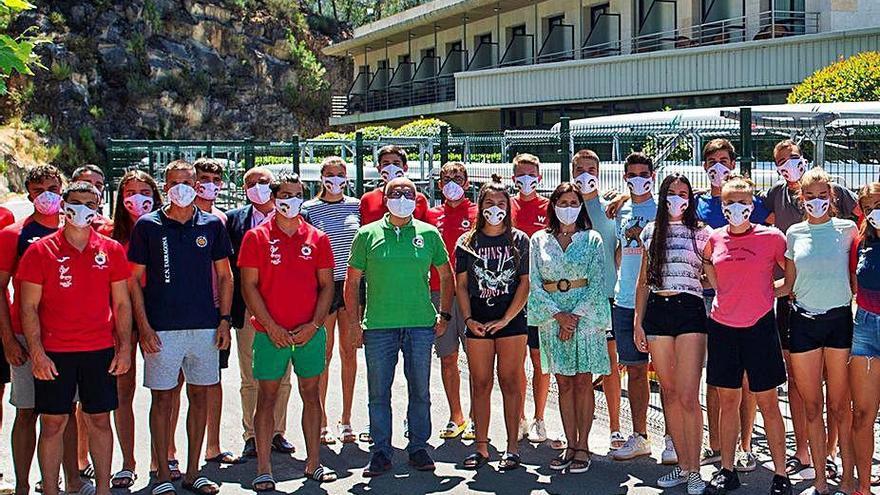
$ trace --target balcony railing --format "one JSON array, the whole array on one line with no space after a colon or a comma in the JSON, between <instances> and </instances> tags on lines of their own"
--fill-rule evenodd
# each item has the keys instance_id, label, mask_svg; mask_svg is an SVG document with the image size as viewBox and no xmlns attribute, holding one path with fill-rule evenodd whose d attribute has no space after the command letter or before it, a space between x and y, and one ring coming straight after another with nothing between
<instances>
[{"instance_id":1,"label":"balcony railing","mask_svg":"<svg viewBox=\"0 0 880 495\"><path fill-rule=\"evenodd\" d=\"M538 55L538 63L544 63L555 62L574 59L575 55L574 46L574 25L554 24L550 29L543 43Z\"/></svg>"},{"instance_id":2,"label":"balcony railing","mask_svg":"<svg viewBox=\"0 0 880 495\"><path fill-rule=\"evenodd\" d=\"M487 69L496 67L498 62L498 57L499 47L498 43L490 42L481 42L480 44L474 52L474 54L467 67L468 71Z\"/></svg>"},{"instance_id":3,"label":"balcony railing","mask_svg":"<svg viewBox=\"0 0 880 495\"><path fill-rule=\"evenodd\" d=\"M502 56L499 66L504 67L511 66L528 65L532 64L534 60L534 36L530 34L516 34L511 39L507 46L504 55Z\"/></svg>"},{"instance_id":4,"label":"balcony railing","mask_svg":"<svg viewBox=\"0 0 880 495\"><path fill-rule=\"evenodd\" d=\"M622 48L621 37L621 19L620 14L614 13L602 13L593 24L582 46L582 58L593 58L607 56L620 55Z\"/></svg>"}]
</instances>

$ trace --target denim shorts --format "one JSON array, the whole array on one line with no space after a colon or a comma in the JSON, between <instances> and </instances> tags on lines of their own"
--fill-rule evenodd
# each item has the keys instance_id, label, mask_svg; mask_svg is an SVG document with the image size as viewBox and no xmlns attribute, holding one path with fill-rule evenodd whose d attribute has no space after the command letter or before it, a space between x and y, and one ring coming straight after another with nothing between
<instances>
[{"instance_id":1,"label":"denim shorts","mask_svg":"<svg viewBox=\"0 0 880 495\"><path fill-rule=\"evenodd\" d=\"M874 357L880 357L880 315L858 308L855 316L855 320L851 351L851 356Z\"/></svg>"},{"instance_id":2,"label":"denim shorts","mask_svg":"<svg viewBox=\"0 0 880 495\"><path fill-rule=\"evenodd\" d=\"M617 345L619 363L625 365L638 365L647 364L649 359L649 354L638 351L635 345L634 338L634 309L622 307L615 305L612 308L612 326Z\"/></svg>"}]
</instances>

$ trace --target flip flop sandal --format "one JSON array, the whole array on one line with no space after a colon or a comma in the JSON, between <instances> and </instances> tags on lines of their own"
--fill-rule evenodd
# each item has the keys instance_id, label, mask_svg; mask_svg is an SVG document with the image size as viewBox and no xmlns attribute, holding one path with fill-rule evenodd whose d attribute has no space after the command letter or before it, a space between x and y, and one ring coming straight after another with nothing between
<instances>
[{"instance_id":1,"label":"flip flop sandal","mask_svg":"<svg viewBox=\"0 0 880 495\"><path fill-rule=\"evenodd\" d=\"M502 456L498 466L500 470L506 471L516 469L520 467L521 463L521 459L519 453L511 453L505 452Z\"/></svg>"},{"instance_id":2,"label":"flip flop sandal","mask_svg":"<svg viewBox=\"0 0 880 495\"><path fill-rule=\"evenodd\" d=\"M452 439L457 437L463 433L469 424L465 421L459 425L451 421L446 424L446 425L439 435L441 439Z\"/></svg>"},{"instance_id":3,"label":"flip flop sandal","mask_svg":"<svg viewBox=\"0 0 880 495\"><path fill-rule=\"evenodd\" d=\"M271 492L275 491L276 487L276 483L272 474L265 473L258 476L252 481L252 489L256 492L260 493L265 492ZM265 485L259 488L258 489L257 485ZM269 485L271 486L264 486Z\"/></svg>"},{"instance_id":4,"label":"flip flop sandal","mask_svg":"<svg viewBox=\"0 0 880 495\"><path fill-rule=\"evenodd\" d=\"M94 484L88 483L84 483L77 492L64 492L70 495L75 495L73 494L82 495L95 495L97 490Z\"/></svg>"},{"instance_id":5,"label":"flip flop sandal","mask_svg":"<svg viewBox=\"0 0 880 495\"><path fill-rule=\"evenodd\" d=\"M84 469L80 470L79 471L79 475L82 477L89 479L94 479L95 473L94 467L90 462Z\"/></svg>"},{"instance_id":6,"label":"flip flop sandal","mask_svg":"<svg viewBox=\"0 0 880 495\"><path fill-rule=\"evenodd\" d=\"M179 468L179 461L175 459L168 461L170 476L171 481L179 481L182 477L182 473Z\"/></svg>"},{"instance_id":7,"label":"flip flop sandal","mask_svg":"<svg viewBox=\"0 0 880 495\"><path fill-rule=\"evenodd\" d=\"M113 488L117 488L122 489L129 488L134 485L134 484L137 479L137 474L130 470L124 469L116 473L111 477L111 484Z\"/></svg>"},{"instance_id":8,"label":"flip flop sandal","mask_svg":"<svg viewBox=\"0 0 880 495\"><path fill-rule=\"evenodd\" d=\"M551 460L549 465L550 469L556 471L560 471L564 470L570 466L574 458L574 454L570 457L564 457L568 450L574 451L574 449L566 449L563 453Z\"/></svg>"},{"instance_id":9,"label":"flip flop sandal","mask_svg":"<svg viewBox=\"0 0 880 495\"><path fill-rule=\"evenodd\" d=\"M797 457L793 456L788 458L785 464L786 470L786 475L791 476L797 474L804 470L812 467L811 465L805 464L800 461Z\"/></svg>"},{"instance_id":10,"label":"flip flop sandal","mask_svg":"<svg viewBox=\"0 0 880 495\"><path fill-rule=\"evenodd\" d=\"M327 428L322 428L321 431L320 441L321 445L335 445L336 440L331 434L330 430Z\"/></svg>"},{"instance_id":11,"label":"flip flop sandal","mask_svg":"<svg viewBox=\"0 0 880 495\"><path fill-rule=\"evenodd\" d=\"M42 480L35 482L34 491L37 493L43 493L43 484ZM60 493L62 490L62 480L59 476L58 485L58 489Z\"/></svg>"},{"instance_id":12,"label":"flip flop sandal","mask_svg":"<svg viewBox=\"0 0 880 495\"><path fill-rule=\"evenodd\" d=\"M246 462L241 458L235 456L232 452L228 451L224 451L215 456L211 458L205 459L205 461L211 463L215 463L223 465L235 465L240 464Z\"/></svg>"},{"instance_id":13,"label":"flip flop sandal","mask_svg":"<svg viewBox=\"0 0 880 495\"><path fill-rule=\"evenodd\" d=\"M472 441L476 440L475 424L471 421L468 421L468 425L464 432L462 433L461 438L463 440L467 440Z\"/></svg>"},{"instance_id":14,"label":"flip flop sandal","mask_svg":"<svg viewBox=\"0 0 880 495\"><path fill-rule=\"evenodd\" d=\"M871 486L880 486L880 475L872 475L870 479L870 482Z\"/></svg>"},{"instance_id":15,"label":"flip flop sandal","mask_svg":"<svg viewBox=\"0 0 880 495\"><path fill-rule=\"evenodd\" d=\"M331 482L337 480L337 474L332 470L319 465L317 469L312 473L304 473L306 477L310 479L319 483Z\"/></svg>"},{"instance_id":16,"label":"flip flop sandal","mask_svg":"<svg viewBox=\"0 0 880 495\"><path fill-rule=\"evenodd\" d=\"M176 490L173 484L169 482L163 482L154 486L151 491L151 495L177 494Z\"/></svg>"},{"instance_id":17,"label":"flip flop sandal","mask_svg":"<svg viewBox=\"0 0 880 495\"><path fill-rule=\"evenodd\" d=\"M476 452L469 455L463 460L462 465L463 468L469 470L476 470L482 467L488 463L489 459L487 456L485 456L478 452ZM483 443L488 444L491 442L489 440L481 441L476 441L475 439L474 444L481 444Z\"/></svg>"},{"instance_id":18,"label":"flip flop sandal","mask_svg":"<svg viewBox=\"0 0 880 495\"><path fill-rule=\"evenodd\" d=\"M578 474L586 472L590 469L591 463L591 459L587 450L578 449L574 449L575 452L583 452L588 455L587 459L581 460L573 458L569 466L568 471L571 474Z\"/></svg>"},{"instance_id":19,"label":"flip flop sandal","mask_svg":"<svg viewBox=\"0 0 880 495\"><path fill-rule=\"evenodd\" d=\"M339 433L338 436L340 440L343 444L354 443L357 439L356 435L354 434L352 426L349 424L344 424L338 423L338 429Z\"/></svg>"},{"instance_id":20,"label":"flip flop sandal","mask_svg":"<svg viewBox=\"0 0 880 495\"><path fill-rule=\"evenodd\" d=\"M833 459L830 458L826 460L826 464L825 468L826 472L826 478L830 480L836 480L839 476L837 465Z\"/></svg>"},{"instance_id":21,"label":"flip flop sandal","mask_svg":"<svg viewBox=\"0 0 880 495\"><path fill-rule=\"evenodd\" d=\"M190 492L200 495L214 495L219 493L219 486L204 476L200 476L195 479L191 485L185 481L181 483L181 487Z\"/></svg>"},{"instance_id":22,"label":"flip flop sandal","mask_svg":"<svg viewBox=\"0 0 880 495\"><path fill-rule=\"evenodd\" d=\"M369 429L369 425L368 425L365 431L358 434L358 439L360 442L372 444L373 443L373 439L370 433Z\"/></svg>"}]
</instances>

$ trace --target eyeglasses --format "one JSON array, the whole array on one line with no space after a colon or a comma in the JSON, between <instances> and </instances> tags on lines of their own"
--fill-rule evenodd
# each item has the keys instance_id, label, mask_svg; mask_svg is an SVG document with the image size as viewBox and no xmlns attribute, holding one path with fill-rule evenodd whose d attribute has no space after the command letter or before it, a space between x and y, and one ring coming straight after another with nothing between
<instances>
[{"instance_id":1,"label":"eyeglasses","mask_svg":"<svg viewBox=\"0 0 880 495\"><path fill-rule=\"evenodd\" d=\"M448 177L441 177L441 184L445 185L449 183L450 182L454 182L459 185L462 186L466 183L466 178L462 176L458 176L450 177L446 176Z\"/></svg>"},{"instance_id":2,"label":"eyeglasses","mask_svg":"<svg viewBox=\"0 0 880 495\"><path fill-rule=\"evenodd\" d=\"M410 189L395 189L388 192L387 197L390 199L398 199L402 197L413 200L416 198L416 192Z\"/></svg>"}]
</instances>

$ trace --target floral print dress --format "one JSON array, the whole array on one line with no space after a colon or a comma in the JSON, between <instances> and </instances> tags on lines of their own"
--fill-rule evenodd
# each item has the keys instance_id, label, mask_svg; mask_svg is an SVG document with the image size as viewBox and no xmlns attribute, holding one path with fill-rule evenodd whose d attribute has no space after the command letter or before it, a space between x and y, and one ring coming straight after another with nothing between
<instances>
[{"instance_id":1,"label":"floral print dress","mask_svg":"<svg viewBox=\"0 0 880 495\"><path fill-rule=\"evenodd\" d=\"M568 247L564 252L554 235L543 230L536 233L530 240L530 291L528 301L528 323L539 328L541 364L542 372L571 376L581 373L610 374L610 363L607 349L605 329L610 326L610 306L604 290L603 274L605 259L601 236L593 230L575 232ZM559 339L559 324L552 316L560 312L569 312L581 317L573 337L566 341ZM587 287L573 288L566 292L547 292L543 287L543 282L554 282L564 279L571 281L585 278L589 281Z\"/></svg>"}]
</instances>

